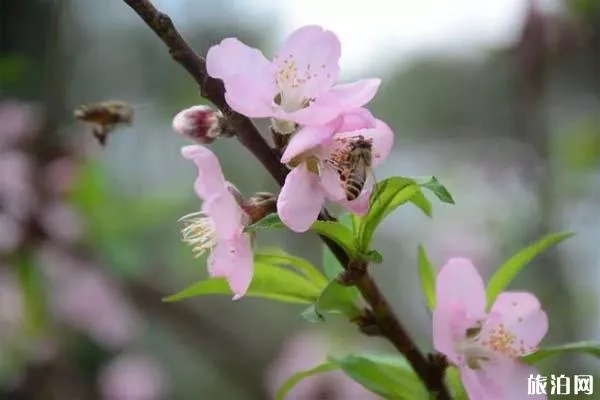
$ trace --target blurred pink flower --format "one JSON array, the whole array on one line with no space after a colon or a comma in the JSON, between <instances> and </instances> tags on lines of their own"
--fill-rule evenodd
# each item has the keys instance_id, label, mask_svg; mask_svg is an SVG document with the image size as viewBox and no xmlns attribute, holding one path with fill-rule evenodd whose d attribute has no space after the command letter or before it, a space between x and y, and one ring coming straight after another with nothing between
<instances>
[{"instance_id":1,"label":"blurred pink flower","mask_svg":"<svg viewBox=\"0 0 600 400\"><path fill-rule=\"evenodd\" d=\"M201 211L187 215L181 218L185 225L182 231L183 237L186 242L193 246L193 250L198 256L210 252L207 263L210 276L226 278L236 300L244 296L252 280L254 266L251 236L242 230L249 221L248 215L244 212L235 195L236 190L224 177L218 159L215 154L205 147L197 145L182 147L182 153L185 158L193 161L198 169L198 176L195 182L195 190L197 194L203 201Z\"/></svg>"},{"instance_id":2,"label":"blurred pink flower","mask_svg":"<svg viewBox=\"0 0 600 400\"><path fill-rule=\"evenodd\" d=\"M99 271L100 266L90 265L87 261L80 260L49 245L44 245L39 255L38 261L49 280L49 295L52 309L60 319L74 328L87 333L93 340L102 345L111 348L120 348L130 343L134 339L138 332L140 322L137 315L132 309L117 288L117 284Z\"/></svg>"},{"instance_id":3,"label":"blurred pink flower","mask_svg":"<svg viewBox=\"0 0 600 400\"><path fill-rule=\"evenodd\" d=\"M17 151L0 152L0 204L5 212L11 215L15 218L21 220L28 216L36 208L37 200L33 186L33 169L32 160L25 153Z\"/></svg>"},{"instance_id":4,"label":"blurred pink flower","mask_svg":"<svg viewBox=\"0 0 600 400\"><path fill-rule=\"evenodd\" d=\"M270 392L274 395L287 379L299 371L312 368L325 361L329 350L326 336L322 333L309 331L300 333L289 339L284 345L277 359L272 363L267 372L267 386ZM360 399L364 400L379 399L376 395L370 392L339 371L332 371L307 378L298 383L290 392L286 398L290 400L299 400L325 398L332 400Z\"/></svg>"},{"instance_id":5,"label":"blurred pink flower","mask_svg":"<svg viewBox=\"0 0 600 400\"><path fill-rule=\"evenodd\" d=\"M60 242L72 243L78 240L83 235L83 222L80 216L71 206L64 202L54 201L45 206L41 212L40 219L43 227L50 237Z\"/></svg>"},{"instance_id":6,"label":"blurred pink flower","mask_svg":"<svg viewBox=\"0 0 600 400\"><path fill-rule=\"evenodd\" d=\"M166 394L166 384L163 372L158 364L149 356L138 354L125 354L119 356L104 367L99 376L99 384L103 400L156 400L164 398Z\"/></svg>"},{"instance_id":7,"label":"blurred pink flower","mask_svg":"<svg viewBox=\"0 0 600 400\"><path fill-rule=\"evenodd\" d=\"M388 157L394 142L394 135L391 129L382 121L375 119L368 110L362 108L342 115L326 125L305 127L292 137L281 159L282 163L289 163L296 166L288 175L278 198L277 207L280 218L292 231L301 232L307 231L317 218L326 198L343 206L353 213L362 214L367 211L370 192L374 182L369 178L357 199L348 201L345 194L344 185L336 168L329 161L348 151L349 141L361 136L367 141L371 141L373 158L372 167L378 165Z\"/></svg>"},{"instance_id":8,"label":"blurred pink flower","mask_svg":"<svg viewBox=\"0 0 600 400\"><path fill-rule=\"evenodd\" d=\"M471 400L508 400L529 399L533 397L527 394L527 378L532 374L537 375L536 369L519 361L518 358L534 351L548 330L548 319L537 298L530 293L512 292L504 292L499 295L488 314L486 312L486 293L483 280L469 259L454 258L450 260L439 272L436 285L437 306L433 314L433 336L435 349L447 356L450 362L459 367L462 380ZM545 395L532 398L545 399Z\"/></svg>"},{"instance_id":9,"label":"blurred pink flower","mask_svg":"<svg viewBox=\"0 0 600 400\"><path fill-rule=\"evenodd\" d=\"M56 196L66 195L72 187L76 177L77 166L75 161L69 157L63 157L53 161L45 168L44 175L46 190L50 193Z\"/></svg>"},{"instance_id":10,"label":"blurred pink flower","mask_svg":"<svg viewBox=\"0 0 600 400\"><path fill-rule=\"evenodd\" d=\"M236 111L249 117L274 117L278 132L285 134L294 133L296 124L323 124L329 122L344 111L363 106L374 97L380 84L380 79L368 79L345 85L333 86L339 76L339 67L338 63L341 53L341 45L336 35L318 26L305 26L291 33L272 61L268 61L259 50L249 47L235 38L226 38L221 43L210 48L207 54L207 70L210 76L223 80L226 91L226 102Z\"/></svg>"},{"instance_id":11,"label":"blurred pink flower","mask_svg":"<svg viewBox=\"0 0 600 400\"><path fill-rule=\"evenodd\" d=\"M35 134L39 124L39 116L35 107L28 104L17 101L5 101L0 104L0 148L6 149L16 145L30 138Z\"/></svg>"},{"instance_id":12,"label":"blurred pink flower","mask_svg":"<svg viewBox=\"0 0 600 400\"><path fill-rule=\"evenodd\" d=\"M20 223L10 216L5 213L0 213L0 253L9 253L13 251L18 247L22 240L24 234L23 229Z\"/></svg>"}]
</instances>

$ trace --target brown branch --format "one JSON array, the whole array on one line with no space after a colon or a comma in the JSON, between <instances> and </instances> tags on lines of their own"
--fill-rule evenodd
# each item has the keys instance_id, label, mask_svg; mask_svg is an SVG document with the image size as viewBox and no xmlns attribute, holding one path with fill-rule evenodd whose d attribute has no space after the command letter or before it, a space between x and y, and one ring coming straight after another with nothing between
<instances>
[{"instance_id":1,"label":"brown branch","mask_svg":"<svg viewBox=\"0 0 600 400\"><path fill-rule=\"evenodd\" d=\"M274 178L279 182L283 182L287 173L287 168L279 162L278 158L274 157L272 150L249 119L232 110L228 105L224 96L225 91L221 80L212 78L207 74L205 60L194 51L181 36L173 24L169 16L159 11L147 0L124 0L146 23L166 45L173 59L184 67L198 85L202 96L214 103L226 116L237 133L238 140L252 152Z\"/></svg>"},{"instance_id":2,"label":"brown branch","mask_svg":"<svg viewBox=\"0 0 600 400\"><path fill-rule=\"evenodd\" d=\"M189 46L177 31L169 17L155 8L148 0L123 0L136 12L167 46L172 57L186 69L198 85L202 96L214 103L230 120L237 133L238 139L265 167L281 186L284 182L288 171L279 161L277 150L270 148L253 124L249 119L231 110L225 100L223 82L207 76L205 60ZM438 400L449 400L450 396L443 382L443 370L436 363L432 363L421 353L393 313L391 308L364 265L365 272L354 282L373 310L374 318L381 332L407 359L430 391L436 394ZM343 250L334 241L321 237L346 269L351 261ZM324 209L321 219L332 219Z\"/></svg>"}]
</instances>

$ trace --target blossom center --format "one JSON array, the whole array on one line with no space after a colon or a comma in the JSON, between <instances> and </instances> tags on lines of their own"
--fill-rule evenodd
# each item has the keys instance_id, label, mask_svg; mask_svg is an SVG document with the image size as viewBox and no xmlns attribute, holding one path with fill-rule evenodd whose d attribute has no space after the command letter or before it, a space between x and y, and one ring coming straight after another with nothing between
<instances>
[{"instance_id":1,"label":"blossom center","mask_svg":"<svg viewBox=\"0 0 600 400\"><path fill-rule=\"evenodd\" d=\"M466 330L465 337L456 344L456 351L464 356L468 366L473 369L479 369L482 362L490 361L494 354L501 354L515 359L536 349L532 348L527 348L522 339L517 344L517 336L507 329L504 323L500 323L496 326L487 329L482 334L482 325L479 321L477 325Z\"/></svg>"},{"instance_id":2,"label":"blossom center","mask_svg":"<svg viewBox=\"0 0 600 400\"><path fill-rule=\"evenodd\" d=\"M294 112L306 107L311 102L310 98L306 96L306 85L312 78L316 78L318 75L311 71L311 64L307 64L304 70L300 71L297 63L293 55L291 53L281 61L275 75L276 84L279 89L278 93L273 100L278 105L286 112Z\"/></svg>"},{"instance_id":3,"label":"blossom center","mask_svg":"<svg viewBox=\"0 0 600 400\"><path fill-rule=\"evenodd\" d=\"M201 212L196 212L183 217L178 221L183 222L184 226L181 232L182 234L183 241L192 246L192 250L195 254L195 257L199 257L207 252L211 251L217 243L216 232L213 220Z\"/></svg>"}]
</instances>

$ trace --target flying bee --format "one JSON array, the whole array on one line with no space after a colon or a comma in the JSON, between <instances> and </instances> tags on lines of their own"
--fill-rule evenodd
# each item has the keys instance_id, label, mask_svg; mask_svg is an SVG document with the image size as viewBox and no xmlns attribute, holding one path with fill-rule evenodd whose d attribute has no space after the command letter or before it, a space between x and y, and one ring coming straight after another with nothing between
<instances>
[{"instance_id":1,"label":"flying bee","mask_svg":"<svg viewBox=\"0 0 600 400\"><path fill-rule=\"evenodd\" d=\"M372 169L373 152L372 145L372 139L366 139L361 135L349 138L339 139L342 146L334 152L327 162L338 172L346 198L349 202L359 197L365 186L368 177L373 174Z\"/></svg>"},{"instance_id":2,"label":"flying bee","mask_svg":"<svg viewBox=\"0 0 600 400\"><path fill-rule=\"evenodd\" d=\"M79 120L92 125L93 135L103 147L105 145L109 134L119 125L130 125L133 121L133 108L130 104L120 101L107 101L88 105L81 105L74 110L74 116Z\"/></svg>"}]
</instances>

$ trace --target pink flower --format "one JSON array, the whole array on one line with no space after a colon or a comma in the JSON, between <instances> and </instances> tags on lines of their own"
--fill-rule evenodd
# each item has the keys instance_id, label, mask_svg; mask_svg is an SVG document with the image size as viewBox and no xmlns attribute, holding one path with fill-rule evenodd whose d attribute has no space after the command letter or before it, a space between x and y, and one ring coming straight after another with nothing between
<instances>
[{"instance_id":1,"label":"pink flower","mask_svg":"<svg viewBox=\"0 0 600 400\"><path fill-rule=\"evenodd\" d=\"M347 153L349 143L361 136L372 144L372 167L377 165L387 158L393 145L394 137L392 130L383 122L374 118L368 110L362 108L342 115L326 125L305 127L293 136L282 157L281 162L296 166L287 177L278 199L277 207L280 218L292 231L301 232L308 230L317 217L326 199L333 201L358 214L363 214L367 211L370 193L373 181L368 178L358 198L348 202L339 172L328 161Z\"/></svg>"},{"instance_id":2,"label":"pink flower","mask_svg":"<svg viewBox=\"0 0 600 400\"><path fill-rule=\"evenodd\" d=\"M167 393L167 381L163 370L158 362L149 356L143 354L125 353L118 356L102 369L99 378L99 384L101 391L103 400L152 400L163 399Z\"/></svg>"},{"instance_id":3,"label":"pink flower","mask_svg":"<svg viewBox=\"0 0 600 400\"><path fill-rule=\"evenodd\" d=\"M182 154L185 158L193 161L198 169L198 176L195 182L195 192L204 201L200 212L187 215L180 219L186 224L182 232L184 240L193 246L193 250L197 256L209 252L208 263L208 271L211 277L222 277L226 278L234 295L233 300L241 298L246 292L251 282L253 274L253 256L251 238L249 234L243 232L244 227L249 221L249 217L243 210L238 202L237 191L224 177L218 160L215 154L205 147L197 145L182 147Z\"/></svg>"},{"instance_id":4,"label":"pink flower","mask_svg":"<svg viewBox=\"0 0 600 400\"><path fill-rule=\"evenodd\" d=\"M505 292L500 294L488 314L485 309L486 305L486 294L483 280L469 259L453 258L439 272L436 291L437 306L433 314L433 329L434 347L440 352L446 355L450 362L459 367L462 380L471 400L509 400L530 399L531 395L527 395L527 378L532 374L537 375L536 369L519 361L519 358L534 351L548 330L548 319L537 298L533 294L522 292ZM545 399L545 396L537 396L536 399Z\"/></svg>"},{"instance_id":5,"label":"pink flower","mask_svg":"<svg viewBox=\"0 0 600 400\"><path fill-rule=\"evenodd\" d=\"M341 45L336 35L318 26L305 26L295 31L289 36L272 61L268 61L260 51L246 45L234 38L227 38L209 49L206 62L208 74L223 81L226 89L225 99L232 109L249 117L271 117L275 119L275 128L283 134L290 134L296 130L296 124L323 124L332 120L343 111L363 106L374 97L380 84L380 79L368 79L349 84L334 86L339 74L338 62L341 54Z\"/></svg>"}]
</instances>

